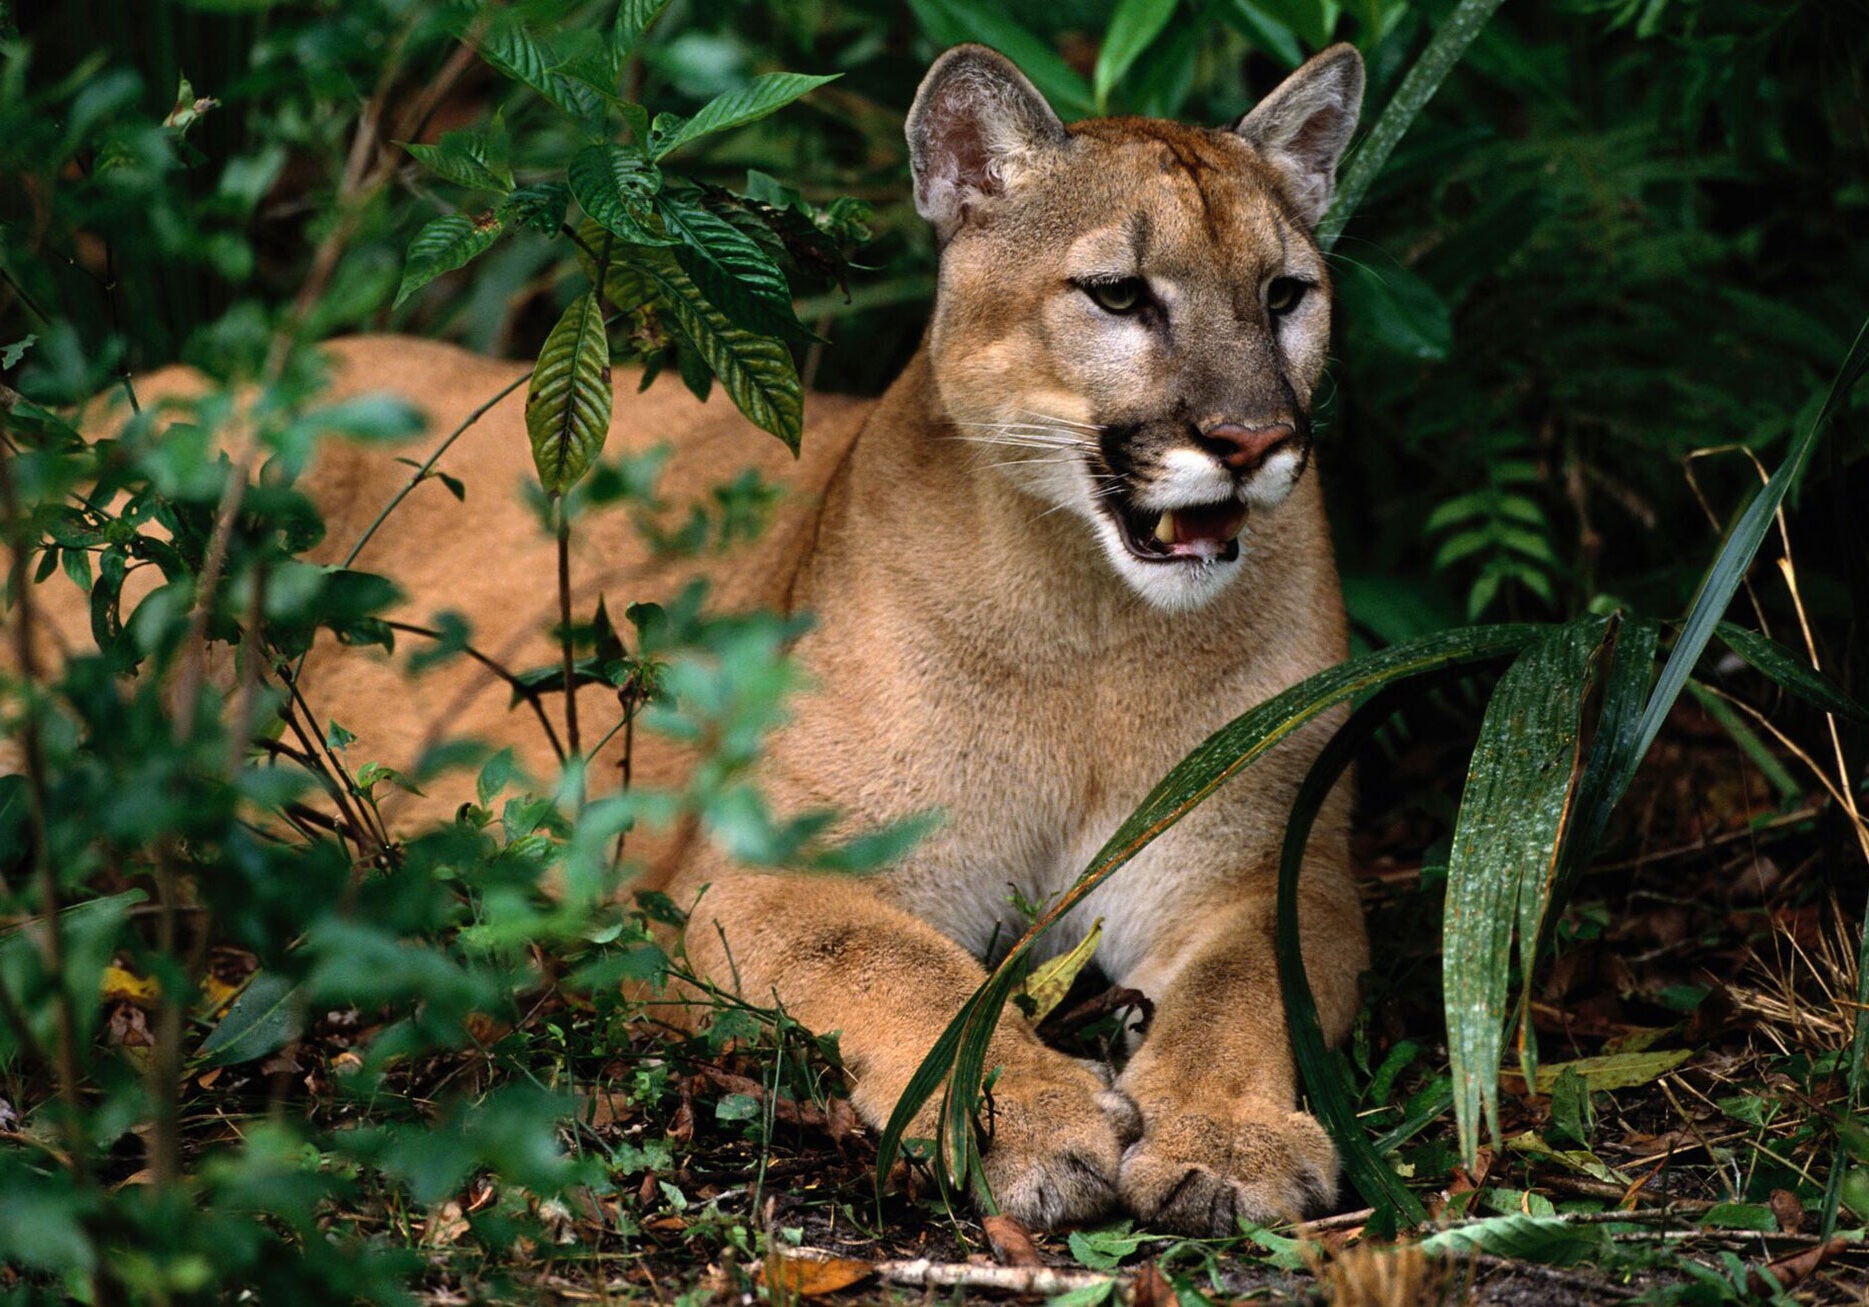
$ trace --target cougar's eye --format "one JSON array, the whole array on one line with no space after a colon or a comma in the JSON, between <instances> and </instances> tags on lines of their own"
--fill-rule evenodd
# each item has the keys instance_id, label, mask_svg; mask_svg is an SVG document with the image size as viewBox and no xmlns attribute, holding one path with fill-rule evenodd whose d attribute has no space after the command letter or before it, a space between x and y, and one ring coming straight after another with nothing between
<instances>
[{"instance_id":1,"label":"cougar's eye","mask_svg":"<svg viewBox=\"0 0 1869 1307\"><path fill-rule=\"evenodd\" d=\"M1307 283L1288 277L1278 277L1269 281L1266 292L1266 309L1272 316L1282 316L1296 308L1310 288Z\"/></svg>"},{"instance_id":2,"label":"cougar's eye","mask_svg":"<svg viewBox=\"0 0 1869 1307\"><path fill-rule=\"evenodd\" d=\"M1125 315L1133 313L1146 304L1149 298L1146 285L1140 277L1131 277L1112 280L1079 282L1079 287L1101 309L1114 315Z\"/></svg>"}]
</instances>

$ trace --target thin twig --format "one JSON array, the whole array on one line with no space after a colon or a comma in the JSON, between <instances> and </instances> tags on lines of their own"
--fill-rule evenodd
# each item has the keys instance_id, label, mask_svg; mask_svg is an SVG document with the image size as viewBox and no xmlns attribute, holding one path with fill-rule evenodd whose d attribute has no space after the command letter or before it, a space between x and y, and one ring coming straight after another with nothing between
<instances>
[{"instance_id":1,"label":"thin twig","mask_svg":"<svg viewBox=\"0 0 1869 1307\"><path fill-rule=\"evenodd\" d=\"M479 649L470 644L462 644L462 651L503 681L532 708L559 762L565 762L567 756L536 689ZM386 619L384 625L393 630L440 641L444 637L440 631L415 624Z\"/></svg>"}]
</instances>

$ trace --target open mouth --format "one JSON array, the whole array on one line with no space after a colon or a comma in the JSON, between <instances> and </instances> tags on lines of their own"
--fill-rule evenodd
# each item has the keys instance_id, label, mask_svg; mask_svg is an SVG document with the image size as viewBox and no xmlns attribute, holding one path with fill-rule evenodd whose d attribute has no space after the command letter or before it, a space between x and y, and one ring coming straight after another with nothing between
<instances>
[{"instance_id":1,"label":"open mouth","mask_svg":"<svg viewBox=\"0 0 1869 1307\"><path fill-rule=\"evenodd\" d=\"M1106 501L1126 549L1136 558L1151 562L1229 562L1238 558L1240 550L1238 537L1247 515L1246 506L1232 499L1205 504L1189 505L1165 511L1146 510L1122 502Z\"/></svg>"}]
</instances>

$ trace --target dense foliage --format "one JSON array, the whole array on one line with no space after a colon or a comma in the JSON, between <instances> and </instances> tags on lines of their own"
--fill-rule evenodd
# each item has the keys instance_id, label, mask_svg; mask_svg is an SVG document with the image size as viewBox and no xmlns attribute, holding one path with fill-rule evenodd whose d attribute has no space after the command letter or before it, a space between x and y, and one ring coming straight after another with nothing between
<instances>
[{"instance_id":1,"label":"dense foliage","mask_svg":"<svg viewBox=\"0 0 1869 1307\"><path fill-rule=\"evenodd\" d=\"M766 1141L778 1092L824 1101L806 1052L835 1056L776 1015L733 1004L694 1042L644 1034L619 986L683 973L656 930L676 906L620 901L633 823L696 817L746 861L845 867L882 863L908 831L846 849L823 846L820 818L777 820L745 779L791 683L785 620L684 606L565 614L563 664L513 670L516 708L564 723L562 777L530 777L471 741L450 741L408 776L348 756L349 733L298 694L295 667L316 638L470 657L471 631L398 629L381 619L395 576L305 563L324 526L290 481L322 441L403 438L417 420L398 404L322 402L317 341L356 329L405 329L539 361L527 405L542 527L564 540L582 513L650 495L653 468L601 457L613 360L723 393L757 425L796 444L803 384L874 392L915 348L932 287L932 245L907 200L902 115L922 68L946 43L983 39L1016 58L1066 118L1107 110L1226 121L1330 39L1355 40L1371 63L1370 110L1383 106L1454 6L1429 0L1216 0L1212 3L748 3L115 3L77 1L0 19L0 507L11 564L0 706L15 773L0 778L0 1286L44 1299L405 1298L419 1274L498 1287L504 1257L561 1238L567 1205L591 1205L620 1244L691 1201L667 1182L669 1139L596 1132L583 1086L626 1081L639 1111L690 1112L681 1058L756 1048L768 1093L726 1092L716 1116ZM1869 26L1837 4L1574 0L1502 10L1407 133L1334 249L1342 343L1318 422L1352 614L1366 646L1387 646L1472 621L1685 611L1719 541L1719 521L1785 453L1809 435L1868 300ZM1860 690L1869 661L1853 611L1869 588L1857 501L1869 487L1869 430L1844 396L1792 499L1796 591L1763 577L1748 593L1758 625ZM1623 791L1658 627L1586 616L1544 634L1448 636L1437 669L1532 645L1489 746L1576 754L1593 655L1634 698L1599 710L1629 730L1601 792ZM640 724L718 745L699 785L585 801L581 756ZM65 409L105 392L135 405L133 375L180 358L214 382L194 406L72 425ZM473 768L479 800L448 825L391 835L374 795ZM88 590L95 646L51 667L29 648L36 587ZM1841 794L1860 789L1861 761L1810 706L1774 715ZM1847 698L1742 630L1727 640L1746 662L1846 717ZM764 1232L712 1204L695 1228L752 1262ZM701 511L691 545L744 529L746 484ZM1302 696L1234 735L1230 761L1324 703ZM613 719L563 721L567 684L614 688ZM1520 933L1526 972L1551 933L1541 902ZM1478 836L1448 821L1438 861L1471 860ZM1858 858L1840 821L1825 832L1839 884ZM1577 686L1569 717L1539 718L1553 683ZM1720 687L1755 692L1767 681L1707 660ZM1446 1110L1443 1076L1396 1118ZM355 1050L327 1065L294 1052L309 1038ZM1770 756L1753 727L1725 714L1743 748ZM235 426L256 438L251 456L219 452ZM1502 1004L1513 902L1496 943ZM1834 1217L1846 1169L1820 1175Z\"/></svg>"}]
</instances>

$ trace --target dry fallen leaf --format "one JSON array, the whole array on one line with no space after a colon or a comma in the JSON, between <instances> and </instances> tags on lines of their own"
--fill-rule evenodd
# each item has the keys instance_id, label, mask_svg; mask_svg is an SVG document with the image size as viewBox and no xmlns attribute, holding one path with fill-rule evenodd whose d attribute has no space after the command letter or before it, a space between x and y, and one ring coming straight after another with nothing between
<instances>
[{"instance_id":1,"label":"dry fallen leaf","mask_svg":"<svg viewBox=\"0 0 1869 1307\"><path fill-rule=\"evenodd\" d=\"M1173 1289L1154 1260L1146 1263L1137 1270L1131 1290L1131 1307L1179 1307L1178 1299Z\"/></svg>"},{"instance_id":2,"label":"dry fallen leaf","mask_svg":"<svg viewBox=\"0 0 1869 1307\"><path fill-rule=\"evenodd\" d=\"M1769 1199L1769 1205L1781 1232L1795 1235L1801 1231L1805 1214L1803 1204L1794 1193L1781 1188L1772 1190Z\"/></svg>"},{"instance_id":3,"label":"dry fallen leaf","mask_svg":"<svg viewBox=\"0 0 1869 1307\"><path fill-rule=\"evenodd\" d=\"M849 1287L869 1277L875 1269L871 1262L838 1257L811 1249L775 1250L768 1255L764 1265L764 1279L775 1302L790 1297L812 1297L826 1295Z\"/></svg>"},{"instance_id":4,"label":"dry fallen leaf","mask_svg":"<svg viewBox=\"0 0 1869 1307\"><path fill-rule=\"evenodd\" d=\"M989 1215L982 1218L982 1224L996 1258L1000 1264L1007 1266L1034 1267L1044 1265L1028 1228L1015 1218L1003 1215Z\"/></svg>"},{"instance_id":5,"label":"dry fallen leaf","mask_svg":"<svg viewBox=\"0 0 1869 1307\"><path fill-rule=\"evenodd\" d=\"M152 1008L159 1002L160 994L159 988L154 980L143 978L113 964L106 967L101 982L102 997L108 1002L129 1002L145 1008Z\"/></svg>"}]
</instances>

